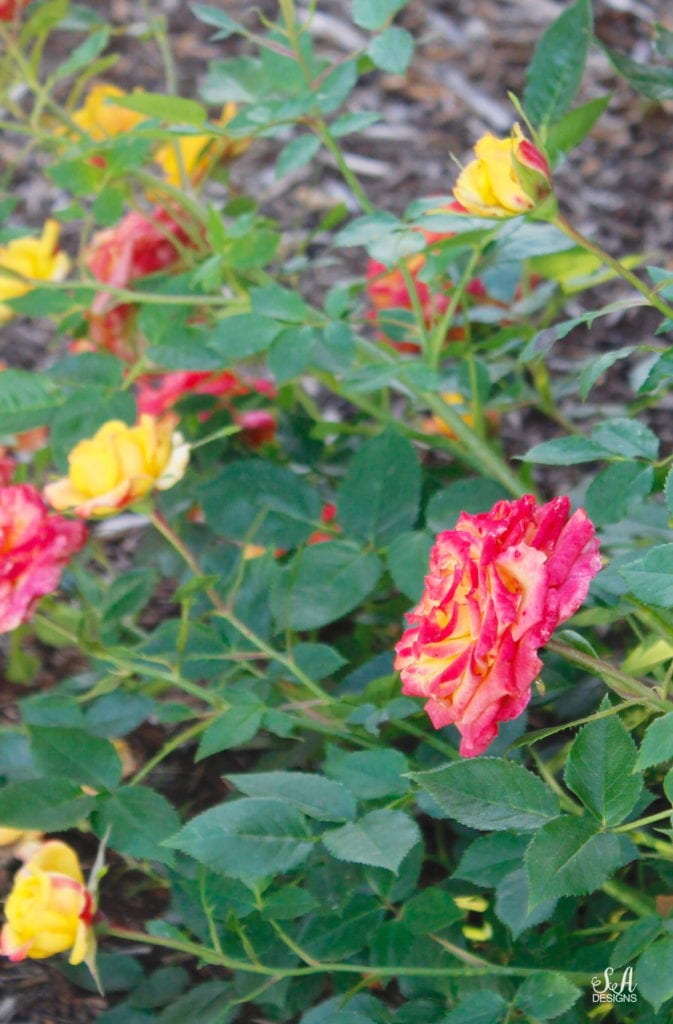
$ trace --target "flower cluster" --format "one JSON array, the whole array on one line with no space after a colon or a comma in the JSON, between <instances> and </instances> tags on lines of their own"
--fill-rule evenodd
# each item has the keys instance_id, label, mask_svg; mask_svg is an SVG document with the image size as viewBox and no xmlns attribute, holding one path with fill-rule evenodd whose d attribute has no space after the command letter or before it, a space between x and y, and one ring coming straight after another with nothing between
<instances>
[{"instance_id":1,"label":"flower cluster","mask_svg":"<svg viewBox=\"0 0 673 1024\"><path fill-rule=\"evenodd\" d=\"M57 588L63 570L72 556L85 544L87 533L83 524L50 514L40 494L30 485L20 484L0 487L0 546L3 555L0 565L0 632L9 632L27 620L39 599Z\"/></svg>"},{"instance_id":2,"label":"flower cluster","mask_svg":"<svg viewBox=\"0 0 673 1024\"><path fill-rule=\"evenodd\" d=\"M498 502L489 512L476 515L462 513L454 529L440 533L431 552L424 593L417 607L408 616L410 624L396 647L396 667L402 675L404 693L427 698L425 708L436 729L454 723L462 734L460 752L465 756L480 755L497 734L498 723L518 716L530 701L531 685L543 665L536 653L559 624L575 613L586 597L590 582L602 566L592 523L581 508L570 515L570 500L563 496L539 506L529 494L517 500Z\"/></svg>"},{"instance_id":3,"label":"flower cluster","mask_svg":"<svg viewBox=\"0 0 673 1024\"><path fill-rule=\"evenodd\" d=\"M6 304L6 300L18 298L29 292L32 286L30 281L62 281L66 276L70 267L70 261L66 254L58 250L58 244L60 228L55 220L47 220L40 237L24 236L13 239L7 245L0 247L0 325L15 316L13 310Z\"/></svg>"},{"instance_id":4,"label":"flower cluster","mask_svg":"<svg viewBox=\"0 0 673 1024\"><path fill-rule=\"evenodd\" d=\"M41 959L70 950L69 963L73 965L85 962L93 968L95 953L95 938L92 925L95 911L93 896L86 886L77 855L68 845L58 840L51 840L40 845L16 874L12 890L5 904L6 922L0 933L0 952L14 962L26 959Z\"/></svg>"}]
</instances>

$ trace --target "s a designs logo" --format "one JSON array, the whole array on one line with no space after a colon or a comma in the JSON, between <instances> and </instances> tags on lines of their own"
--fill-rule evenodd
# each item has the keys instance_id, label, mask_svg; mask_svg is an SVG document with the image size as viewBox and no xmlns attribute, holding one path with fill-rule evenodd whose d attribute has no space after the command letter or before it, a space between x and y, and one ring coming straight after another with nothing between
<instances>
[{"instance_id":1,"label":"s a designs logo","mask_svg":"<svg viewBox=\"0 0 673 1024\"><path fill-rule=\"evenodd\" d=\"M611 981L616 969L607 966L602 975L592 978L591 984L593 989L592 998L592 1003L635 1003L638 999L632 966L627 966L623 972L619 981Z\"/></svg>"}]
</instances>

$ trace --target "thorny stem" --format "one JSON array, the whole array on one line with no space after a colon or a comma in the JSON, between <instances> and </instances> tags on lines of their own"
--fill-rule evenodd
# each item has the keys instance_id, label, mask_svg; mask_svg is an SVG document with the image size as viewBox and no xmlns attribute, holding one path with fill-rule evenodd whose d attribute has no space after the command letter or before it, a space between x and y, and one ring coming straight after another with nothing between
<instances>
[{"instance_id":1,"label":"thorny stem","mask_svg":"<svg viewBox=\"0 0 673 1024\"><path fill-rule=\"evenodd\" d=\"M271 660L280 664L289 670L294 677L312 693L326 703L332 703L330 695L304 672L291 657L286 656L269 645L242 621L235 614L222 599L213 587L207 587L206 593L216 610L217 615L225 619L246 639ZM192 553L173 529L156 509L149 517L155 527L183 559L196 578L205 575Z\"/></svg>"},{"instance_id":2,"label":"thorny stem","mask_svg":"<svg viewBox=\"0 0 673 1024\"><path fill-rule=\"evenodd\" d=\"M443 978L456 977L525 977L548 974L548 968L542 968L494 965L485 961L481 964L445 967L435 967L407 965L400 966L317 961L313 964L294 968L253 963L218 954L215 950L195 942L151 935L142 932L109 926L102 926L101 934L131 942L167 948L192 955L209 964L221 966L234 971L277 977L301 977L325 973L355 974L381 978L412 977ZM581 985L589 985L593 974L577 971L562 972L567 979Z\"/></svg>"},{"instance_id":3,"label":"thorny stem","mask_svg":"<svg viewBox=\"0 0 673 1024\"><path fill-rule=\"evenodd\" d=\"M599 258L601 262L608 266L620 277L626 281L636 290L645 297L648 303L669 319L673 318L673 308L660 297L655 289L651 288L634 273L596 243L586 237L580 232L561 214L557 214L550 222L559 229L578 245Z\"/></svg>"},{"instance_id":4,"label":"thorny stem","mask_svg":"<svg viewBox=\"0 0 673 1024\"><path fill-rule=\"evenodd\" d=\"M639 699L644 703L659 710L670 711L672 706L670 701L663 699L654 688L639 679L621 671L602 659L588 655L567 644L557 640L551 639L545 644L546 648L561 656L570 662L603 679L607 686L620 696L627 699Z\"/></svg>"}]
</instances>

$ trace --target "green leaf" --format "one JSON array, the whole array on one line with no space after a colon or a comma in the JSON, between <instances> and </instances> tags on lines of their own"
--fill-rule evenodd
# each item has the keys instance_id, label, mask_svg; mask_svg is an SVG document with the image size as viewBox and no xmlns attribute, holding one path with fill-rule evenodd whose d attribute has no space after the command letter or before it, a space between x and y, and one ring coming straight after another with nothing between
<instances>
[{"instance_id":1,"label":"green leaf","mask_svg":"<svg viewBox=\"0 0 673 1024\"><path fill-rule=\"evenodd\" d=\"M592 13L590 0L578 0L569 6L545 32L538 42L530 65L527 72L523 101L525 112L535 127L542 127L558 121L566 112L579 89L592 39Z\"/></svg>"},{"instance_id":2,"label":"green leaf","mask_svg":"<svg viewBox=\"0 0 673 1024\"><path fill-rule=\"evenodd\" d=\"M151 597L158 577L152 569L142 569L130 569L113 581L106 592L101 610L102 618L108 622L115 622L127 616L131 616L143 609Z\"/></svg>"},{"instance_id":3,"label":"green leaf","mask_svg":"<svg viewBox=\"0 0 673 1024\"><path fill-rule=\"evenodd\" d=\"M8 433L26 430L36 427L49 424L54 411L63 402L63 397L47 376L36 372L17 369L6 369L0 373L0 432Z\"/></svg>"},{"instance_id":4,"label":"green leaf","mask_svg":"<svg viewBox=\"0 0 673 1024\"><path fill-rule=\"evenodd\" d=\"M403 921L406 927L415 935L421 935L440 931L464 917L464 913L453 900L449 893L437 886L431 886L424 889L405 903L403 914Z\"/></svg>"},{"instance_id":5,"label":"green leaf","mask_svg":"<svg viewBox=\"0 0 673 1024\"><path fill-rule=\"evenodd\" d=\"M213 330L205 336L204 341L208 348L217 353L225 365L250 356L267 349L282 329L280 324L256 313L236 315L222 319Z\"/></svg>"},{"instance_id":6,"label":"green leaf","mask_svg":"<svg viewBox=\"0 0 673 1024\"><path fill-rule=\"evenodd\" d=\"M673 543L654 546L649 549L643 558L635 560L617 570L625 581L631 594L643 602L659 607L673 607Z\"/></svg>"},{"instance_id":7,"label":"green leaf","mask_svg":"<svg viewBox=\"0 0 673 1024\"><path fill-rule=\"evenodd\" d=\"M408 440L393 430L388 430L365 442L352 459L337 496L338 520L346 535L381 545L387 545L399 534L412 528L417 517L420 503L421 471L416 451Z\"/></svg>"},{"instance_id":8,"label":"green leaf","mask_svg":"<svg viewBox=\"0 0 673 1024\"><path fill-rule=\"evenodd\" d=\"M411 777L429 793L449 817L475 829L506 830L514 829L524 831L535 829L557 816L559 812L558 798L539 778L518 764L497 758L483 757L456 762L428 772L411 773Z\"/></svg>"},{"instance_id":9,"label":"green leaf","mask_svg":"<svg viewBox=\"0 0 673 1024\"><path fill-rule=\"evenodd\" d=\"M105 48L109 40L110 30L107 25L96 30L72 51L69 57L59 66L54 74L53 79L55 81L73 74L82 68L88 67Z\"/></svg>"},{"instance_id":10,"label":"green leaf","mask_svg":"<svg viewBox=\"0 0 673 1024\"><path fill-rule=\"evenodd\" d=\"M94 796L82 796L81 786L63 778L48 777L37 779L26 779L9 783L0 788L0 820L5 827L46 831L59 831L72 827L87 817L95 802Z\"/></svg>"},{"instance_id":11,"label":"green leaf","mask_svg":"<svg viewBox=\"0 0 673 1024\"><path fill-rule=\"evenodd\" d=\"M272 892L265 898L261 914L263 918L274 920L286 920L304 916L317 908L318 904L316 900L307 890L294 886L286 886L282 888Z\"/></svg>"},{"instance_id":12,"label":"green leaf","mask_svg":"<svg viewBox=\"0 0 673 1024\"><path fill-rule=\"evenodd\" d=\"M352 793L341 783L325 778L321 775L297 771L272 771L240 774L228 774L224 777L245 794L252 797L267 796L290 804L308 816L323 821L349 821L355 817L356 803Z\"/></svg>"},{"instance_id":13,"label":"green leaf","mask_svg":"<svg viewBox=\"0 0 673 1024\"><path fill-rule=\"evenodd\" d=\"M370 812L358 820L322 835L323 844L333 856L341 860L385 868L396 873L402 861L414 845L422 839L417 823L402 811L383 808Z\"/></svg>"},{"instance_id":14,"label":"green leaf","mask_svg":"<svg viewBox=\"0 0 673 1024\"><path fill-rule=\"evenodd\" d=\"M63 778L98 789L113 789L120 781L122 768L120 760L113 746L108 740L93 736L83 729L33 726L29 730L34 761L40 770L46 774Z\"/></svg>"},{"instance_id":15,"label":"green leaf","mask_svg":"<svg viewBox=\"0 0 673 1024\"><path fill-rule=\"evenodd\" d=\"M403 223L392 214L385 211L379 211L371 214L367 214L357 218L338 232L333 244L344 247L359 246L365 246L387 234L395 233L404 227Z\"/></svg>"},{"instance_id":16,"label":"green leaf","mask_svg":"<svg viewBox=\"0 0 673 1024\"><path fill-rule=\"evenodd\" d=\"M636 769L641 771L669 760L673 758L673 711L655 719L648 727L638 752L636 764Z\"/></svg>"},{"instance_id":17,"label":"green leaf","mask_svg":"<svg viewBox=\"0 0 673 1024\"><path fill-rule=\"evenodd\" d=\"M276 383L281 385L297 377L305 371L310 361L312 351L316 342L316 334L313 328L294 326L282 330L272 343L268 353L267 361L269 369Z\"/></svg>"},{"instance_id":18,"label":"green leaf","mask_svg":"<svg viewBox=\"0 0 673 1024\"><path fill-rule=\"evenodd\" d=\"M605 371L617 362L628 357L637 350L637 346L627 346L605 353L591 360L585 364L580 374L579 383L579 388L582 399L586 400L589 392Z\"/></svg>"},{"instance_id":19,"label":"green leaf","mask_svg":"<svg viewBox=\"0 0 673 1024\"><path fill-rule=\"evenodd\" d=\"M387 567L397 588L413 601L418 601L423 593L424 578L428 570L429 556L433 543L432 535L424 531L405 533L398 535L388 548L387 557Z\"/></svg>"},{"instance_id":20,"label":"green leaf","mask_svg":"<svg viewBox=\"0 0 673 1024\"><path fill-rule=\"evenodd\" d=\"M653 915L648 917L640 918L630 923L628 930L622 933L615 945L610 956L610 964L615 967L620 967L628 964L647 948L661 933L663 925L662 918L658 915Z\"/></svg>"},{"instance_id":21,"label":"green leaf","mask_svg":"<svg viewBox=\"0 0 673 1024\"><path fill-rule=\"evenodd\" d=\"M229 695L230 707L211 723L202 735L195 758L197 762L218 752L243 746L256 736L261 728L265 707L254 693Z\"/></svg>"},{"instance_id":22,"label":"green leaf","mask_svg":"<svg viewBox=\"0 0 673 1024\"><path fill-rule=\"evenodd\" d=\"M617 418L600 422L592 431L591 438L594 443L602 446L612 453L625 458L635 458L656 459L659 451L659 438L650 428L635 419Z\"/></svg>"},{"instance_id":23,"label":"green leaf","mask_svg":"<svg viewBox=\"0 0 673 1024\"><path fill-rule=\"evenodd\" d=\"M508 1005L500 995L493 991L486 990L472 993L459 1003L456 1007L440 1020L437 1024L504 1024L508 1010Z\"/></svg>"},{"instance_id":24,"label":"green leaf","mask_svg":"<svg viewBox=\"0 0 673 1024\"><path fill-rule=\"evenodd\" d=\"M381 114L374 111L361 111L347 114L334 121L330 126L331 134L336 137L341 137L361 131L381 120Z\"/></svg>"},{"instance_id":25,"label":"green leaf","mask_svg":"<svg viewBox=\"0 0 673 1024\"><path fill-rule=\"evenodd\" d=\"M452 877L466 880L483 887L495 887L514 870L521 865L525 851L530 841L529 836L505 832L500 832L476 838L466 849Z\"/></svg>"},{"instance_id":26,"label":"green leaf","mask_svg":"<svg viewBox=\"0 0 673 1024\"><path fill-rule=\"evenodd\" d=\"M129 693L122 690L118 690L88 702L85 706L84 720L88 731L95 735L107 738L124 736L136 728L151 715L156 708L156 702L142 693Z\"/></svg>"},{"instance_id":27,"label":"green leaf","mask_svg":"<svg viewBox=\"0 0 673 1024\"><path fill-rule=\"evenodd\" d=\"M496 888L495 914L509 928L515 940L526 930L551 918L556 906L556 899L546 900L540 903L532 910L528 909L530 892L528 879L524 867L519 867L499 882Z\"/></svg>"},{"instance_id":28,"label":"green leaf","mask_svg":"<svg viewBox=\"0 0 673 1024\"><path fill-rule=\"evenodd\" d=\"M643 64L609 47L603 46L604 51L619 74L623 76L633 89L651 99L661 101L673 99L673 69L654 65Z\"/></svg>"},{"instance_id":29,"label":"green leaf","mask_svg":"<svg viewBox=\"0 0 673 1024\"><path fill-rule=\"evenodd\" d=\"M661 1005L673 997L673 938L668 936L660 939L646 949L637 962L635 974L638 990L653 1006L657 1012Z\"/></svg>"},{"instance_id":30,"label":"green leaf","mask_svg":"<svg viewBox=\"0 0 673 1024\"><path fill-rule=\"evenodd\" d=\"M402 753L392 749L387 749L347 753L328 747L328 755L325 767L326 774L338 780L348 787L356 797L365 800L405 794L409 789L409 782L404 776L408 769L408 761Z\"/></svg>"},{"instance_id":31,"label":"green leaf","mask_svg":"<svg viewBox=\"0 0 673 1024\"><path fill-rule=\"evenodd\" d=\"M87 352L79 354L67 356L50 366L49 377L56 381L70 386L86 388L92 385L111 389L118 388L122 382L124 370L124 364L121 359L107 353Z\"/></svg>"},{"instance_id":32,"label":"green leaf","mask_svg":"<svg viewBox=\"0 0 673 1024\"><path fill-rule=\"evenodd\" d=\"M215 37L217 39L223 39L233 34L243 33L244 31L231 17L222 11L209 5L198 3L190 4L190 9L198 19L206 24L217 27L219 30Z\"/></svg>"},{"instance_id":33,"label":"green leaf","mask_svg":"<svg viewBox=\"0 0 673 1024\"><path fill-rule=\"evenodd\" d=\"M386 72L399 75L403 75L406 71L413 55L414 44L412 36L403 28L394 26L387 29L380 35L373 38L365 51L377 67Z\"/></svg>"},{"instance_id":34,"label":"green leaf","mask_svg":"<svg viewBox=\"0 0 673 1024\"><path fill-rule=\"evenodd\" d=\"M280 628L289 627L296 630L309 630L319 628L342 617L362 603L378 582L382 569L380 560L373 554L365 554L347 542L333 541L310 546L298 552L292 562L284 568L279 582L272 595L272 610Z\"/></svg>"},{"instance_id":35,"label":"green leaf","mask_svg":"<svg viewBox=\"0 0 673 1024\"><path fill-rule=\"evenodd\" d=\"M180 826L180 818L172 805L160 794L144 786L126 786L119 789L113 794L100 798L93 816L94 831L101 838L109 831L108 844L116 850L134 857L172 863L174 858L171 851L160 845L163 840L174 834Z\"/></svg>"},{"instance_id":36,"label":"green leaf","mask_svg":"<svg viewBox=\"0 0 673 1024\"><path fill-rule=\"evenodd\" d=\"M564 815L542 826L533 839L525 857L530 886L531 909L550 898L588 893L600 887L613 871L637 857L637 850L633 843L623 835L601 832L595 820Z\"/></svg>"},{"instance_id":37,"label":"green leaf","mask_svg":"<svg viewBox=\"0 0 673 1024\"><path fill-rule=\"evenodd\" d=\"M353 22L361 28L371 31L375 31L381 28L406 4L406 0L353 0L352 11Z\"/></svg>"},{"instance_id":38,"label":"green leaf","mask_svg":"<svg viewBox=\"0 0 673 1024\"><path fill-rule=\"evenodd\" d=\"M304 166L312 160L321 147L321 142L317 136L310 134L305 134L289 141L282 149L276 161L275 174L277 179L281 179L286 175Z\"/></svg>"},{"instance_id":39,"label":"green leaf","mask_svg":"<svg viewBox=\"0 0 673 1024\"><path fill-rule=\"evenodd\" d=\"M253 313L269 318L300 324L304 323L310 314L309 308L298 293L275 284L251 288L250 299Z\"/></svg>"},{"instance_id":40,"label":"green leaf","mask_svg":"<svg viewBox=\"0 0 673 1024\"><path fill-rule=\"evenodd\" d=\"M570 111L549 127L545 137L545 148L552 161L561 154L566 154L581 142L591 130L610 102L611 95L595 98L575 109Z\"/></svg>"},{"instance_id":41,"label":"green leaf","mask_svg":"<svg viewBox=\"0 0 673 1024\"><path fill-rule=\"evenodd\" d=\"M522 1011L537 1020L551 1020L562 1015L579 999L582 994L581 990L569 981L561 974L554 972L549 972L530 976L522 984L516 993L515 1004Z\"/></svg>"},{"instance_id":42,"label":"green leaf","mask_svg":"<svg viewBox=\"0 0 673 1024\"><path fill-rule=\"evenodd\" d=\"M570 748L565 769L565 781L567 785L590 811L607 827L621 824L636 804L642 789L642 776L633 774L636 762L636 745L617 715L591 721L581 729Z\"/></svg>"},{"instance_id":43,"label":"green leaf","mask_svg":"<svg viewBox=\"0 0 673 1024\"><path fill-rule=\"evenodd\" d=\"M316 492L298 475L283 467L262 460L242 459L227 466L211 481L198 491L208 526L216 533L234 539L265 545L292 547L307 540L319 521L321 502ZM257 522L258 529L252 529Z\"/></svg>"},{"instance_id":44,"label":"green leaf","mask_svg":"<svg viewBox=\"0 0 673 1024\"><path fill-rule=\"evenodd\" d=\"M334 648L325 644L311 643L302 643L296 645L293 649L294 660L303 672L315 680L320 680L333 674L347 663L340 653Z\"/></svg>"},{"instance_id":45,"label":"green leaf","mask_svg":"<svg viewBox=\"0 0 673 1024\"><path fill-rule=\"evenodd\" d=\"M583 503L586 513L595 525L599 526L618 522L627 515L632 506L639 504L651 491L654 480L654 468L635 461L621 461L610 464L596 475L587 489Z\"/></svg>"},{"instance_id":46,"label":"green leaf","mask_svg":"<svg viewBox=\"0 0 673 1024\"><path fill-rule=\"evenodd\" d=\"M434 532L453 529L461 512L476 514L490 509L495 502L510 497L509 493L499 484L486 478L469 478L453 482L434 494L428 503L426 510L426 519L428 527Z\"/></svg>"},{"instance_id":47,"label":"green leaf","mask_svg":"<svg viewBox=\"0 0 673 1024\"><path fill-rule=\"evenodd\" d=\"M186 853L216 872L245 880L291 871L305 861L312 848L304 816L293 807L286 806L278 800L258 798L243 798L216 806L196 816L175 836L164 844Z\"/></svg>"},{"instance_id":48,"label":"green leaf","mask_svg":"<svg viewBox=\"0 0 673 1024\"><path fill-rule=\"evenodd\" d=\"M572 435L539 443L531 448L523 455L518 457L523 461L549 465L571 465L605 459L609 453L607 449L591 440L580 435Z\"/></svg>"},{"instance_id":49,"label":"green leaf","mask_svg":"<svg viewBox=\"0 0 673 1024\"><path fill-rule=\"evenodd\" d=\"M206 112L201 104L194 100L172 95L168 95L139 91L119 97L112 97L106 100L106 105L117 106L154 118L174 124L193 125L197 127L203 126L208 118Z\"/></svg>"}]
</instances>

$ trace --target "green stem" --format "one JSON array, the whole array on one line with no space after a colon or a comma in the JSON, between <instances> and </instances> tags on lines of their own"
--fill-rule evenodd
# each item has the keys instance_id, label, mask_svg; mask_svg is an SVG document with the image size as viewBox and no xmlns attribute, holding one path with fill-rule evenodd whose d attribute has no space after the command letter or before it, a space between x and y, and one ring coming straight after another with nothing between
<instances>
[{"instance_id":1,"label":"green stem","mask_svg":"<svg viewBox=\"0 0 673 1024\"><path fill-rule=\"evenodd\" d=\"M610 267L617 275L626 281L636 290L645 297L648 303L669 319L673 318L673 308L662 299L654 289L650 287L634 273L596 243L586 237L580 232L561 214L557 214L550 222L582 248L596 256L606 265Z\"/></svg>"},{"instance_id":2,"label":"green stem","mask_svg":"<svg viewBox=\"0 0 673 1024\"><path fill-rule=\"evenodd\" d=\"M458 967L429 967L425 965L384 965L335 962L317 962L313 965L294 968L253 963L218 954L214 949L191 941L150 935L142 932L109 926L101 928L101 934L131 942L171 949L192 955L207 963L246 973L278 977L302 977L325 973L357 974L382 978L413 977L442 978L457 977L525 977L548 974L548 968L492 965L465 965ZM567 979L581 985L589 985L593 975L589 972L573 971L560 971Z\"/></svg>"},{"instance_id":3,"label":"green stem","mask_svg":"<svg viewBox=\"0 0 673 1024\"><path fill-rule=\"evenodd\" d=\"M590 656L569 645L557 640L551 639L545 645L547 649L559 655L568 661L584 669L591 674L603 679L607 686L621 697L629 700L636 698L651 707L664 711L670 711L672 706L670 702L659 696L653 687L637 678L623 672L601 659Z\"/></svg>"},{"instance_id":4,"label":"green stem","mask_svg":"<svg viewBox=\"0 0 673 1024\"><path fill-rule=\"evenodd\" d=\"M617 833L624 832L630 832L645 826L654 822L662 820L666 818L670 819L673 814L673 808L669 807L668 810L656 813L640 819L626 823L610 830Z\"/></svg>"},{"instance_id":5,"label":"green stem","mask_svg":"<svg viewBox=\"0 0 673 1024\"><path fill-rule=\"evenodd\" d=\"M163 760L172 752L204 731L212 721L213 716L209 716L197 722L181 732L165 743L157 754L143 765L141 769L130 779L128 785L137 785Z\"/></svg>"},{"instance_id":6,"label":"green stem","mask_svg":"<svg viewBox=\"0 0 673 1024\"><path fill-rule=\"evenodd\" d=\"M602 891L616 900L636 914L640 917L645 917L650 916L656 912L654 901L644 895L626 884L613 879L605 882L601 887Z\"/></svg>"}]
</instances>

